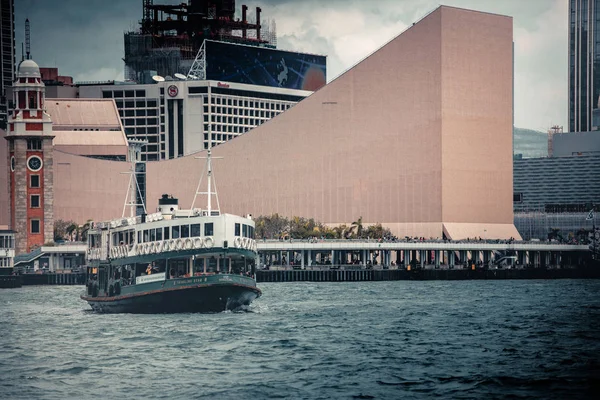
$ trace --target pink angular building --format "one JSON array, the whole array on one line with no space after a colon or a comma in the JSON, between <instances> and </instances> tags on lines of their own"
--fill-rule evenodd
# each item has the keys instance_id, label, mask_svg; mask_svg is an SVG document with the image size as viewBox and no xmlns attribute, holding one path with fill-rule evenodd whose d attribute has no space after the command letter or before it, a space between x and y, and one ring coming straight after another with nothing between
<instances>
[{"instance_id":1,"label":"pink angular building","mask_svg":"<svg viewBox=\"0 0 600 400\"><path fill-rule=\"evenodd\" d=\"M513 174L512 151L513 99L513 38L511 17L441 6L351 69L289 110L247 133L214 148L213 154L225 158L214 163L222 211L237 214L300 216L311 217L328 224L350 223L362 215L364 224L381 223L398 236L417 236L459 239L470 237L503 238L520 237L513 224ZM126 163L85 157L65 151L54 152L54 218L80 221L108 219L121 216L129 176L122 174L128 167ZM204 163L194 157L201 153L147 164L147 195L149 212L153 212L161 194L168 193L178 197L183 208L191 204Z\"/></svg>"}]
</instances>

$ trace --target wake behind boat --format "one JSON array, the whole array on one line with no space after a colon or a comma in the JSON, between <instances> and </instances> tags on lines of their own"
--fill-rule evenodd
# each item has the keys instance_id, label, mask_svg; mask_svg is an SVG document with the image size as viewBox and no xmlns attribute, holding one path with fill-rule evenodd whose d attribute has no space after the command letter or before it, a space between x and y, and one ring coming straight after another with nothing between
<instances>
[{"instance_id":1,"label":"wake behind boat","mask_svg":"<svg viewBox=\"0 0 600 400\"><path fill-rule=\"evenodd\" d=\"M162 196L156 213L117 219L106 222L94 223L88 233L88 263L86 292L80 297L89 303L94 311L113 313L127 312L136 313L218 312L248 305L261 294L254 279L257 255L257 249L254 234L255 225L250 216L242 217L211 209L211 197L217 193L211 190L211 165L210 149L207 161L208 191L208 206L206 210L198 209L180 210L177 199L167 195ZM132 179L133 183L130 188L139 192L136 179ZM132 210L139 205L131 201Z\"/></svg>"}]
</instances>

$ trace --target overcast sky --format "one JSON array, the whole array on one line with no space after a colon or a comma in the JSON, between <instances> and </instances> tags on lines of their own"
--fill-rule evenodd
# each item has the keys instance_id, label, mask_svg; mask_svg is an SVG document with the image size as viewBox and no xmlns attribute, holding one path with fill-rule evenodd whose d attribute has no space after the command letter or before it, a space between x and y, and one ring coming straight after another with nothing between
<instances>
[{"instance_id":1,"label":"overcast sky","mask_svg":"<svg viewBox=\"0 0 600 400\"><path fill-rule=\"evenodd\" d=\"M568 27L568 0L300 0L237 0L238 10L244 2L252 11L256 5L261 5L263 18L277 20L278 48L328 55L327 75L329 81L354 65L441 4L508 15L514 17L515 63L515 126L545 131L550 125L557 124L567 127ZM25 18L30 18L32 58L41 66L58 67L61 74L73 76L76 81L123 79L123 32L137 28L142 15L142 0L16 0L15 5L17 59L20 60ZM155 4L168 3L179 3L185 0L155 0Z\"/></svg>"}]
</instances>

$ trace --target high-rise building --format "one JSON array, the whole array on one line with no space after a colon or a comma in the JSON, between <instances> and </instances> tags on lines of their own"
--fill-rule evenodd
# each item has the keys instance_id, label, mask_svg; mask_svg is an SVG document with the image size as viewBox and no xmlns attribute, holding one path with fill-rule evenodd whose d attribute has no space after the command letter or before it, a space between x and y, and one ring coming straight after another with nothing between
<instances>
[{"instance_id":1,"label":"high-rise building","mask_svg":"<svg viewBox=\"0 0 600 400\"><path fill-rule=\"evenodd\" d=\"M14 33L14 0L1 0L0 3L0 129L6 129L8 110L8 98L6 94L6 89L12 85L14 74L15 56Z\"/></svg>"},{"instance_id":2,"label":"high-rise building","mask_svg":"<svg viewBox=\"0 0 600 400\"><path fill-rule=\"evenodd\" d=\"M593 124L593 110L599 109L598 104L600 100L600 22L600 0L570 0L569 7L569 132L579 132L593 130L597 124Z\"/></svg>"},{"instance_id":3,"label":"high-rise building","mask_svg":"<svg viewBox=\"0 0 600 400\"><path fill-rule=\"evenodd\" d=\"M237 137L277 116L314 92L309 91L208 80L177 80L145 85L135 84L87 85L81 84L78 89L78 97L88 99L95 98L114 99L128 138L149 142L142 147L142 161L153 161L176 158L209 148L209 142L214 146Z\"/></svg>"}]
</instances>

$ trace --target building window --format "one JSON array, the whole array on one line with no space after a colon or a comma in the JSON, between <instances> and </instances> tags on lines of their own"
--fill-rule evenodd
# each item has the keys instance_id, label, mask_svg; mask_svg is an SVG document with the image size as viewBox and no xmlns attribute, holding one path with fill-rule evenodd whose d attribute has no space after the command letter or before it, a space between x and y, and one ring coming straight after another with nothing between
<instances>
[{"instance_id":1,"label":"building window","mask_svg":"<svg viewBox=\"0 0 600 400\"><path fill-rule=\"evenodd\" d=\"M204 228L204 235L207 236L213 236L214 232L213 225L213 223L206 223Z\"/></svg>"},{"instance_id":2,"label":"building window","mask_svg":"<svg viewBox=\"0 0 600 400\"><path fill-rule=\"evenodd\" d=\"M31 195L30 198L30 208L39 208L40 206L40 195Z\"/></svg>"},{"instance_id":3,"label":"building window","mask_svg":"<svg viewBox=\"0 0 600 400\"><path fill-rule=\"evenodd\" d=\"M29 227L31 228L30 231L31 234L37 234L41 233L40 230L40 220L38 219L32 219L30 222L31 226Z\"/></svg>"},{"instance_id":4,"label":"building window","mask_svg":"<svg viewBox=\"0 0 600 400\"><path fill-rule=\"evenodd\" d=\"M42 150L42 140L40 139L28 139L27 142L27 149L30 150Z\"/></svg>"},{"instance_id":5,"label":"building window","mask_svg":"<svg viewBox=\"0 0 600 400\"><path fill-rule=\"evenodd\" d=\"M30 188L39 188L40 186L40 176L38 175L30 175Z\"/></svg>"},{"instance_id":6,"label":"building window","mask_svg":"<svg viewBox=\"0 0 600 400\"><path fill-rule=\"evenodd\" d=\"M37 109L37 94L33 93L32 95L30 92L29 103L29 109Z\"/></svg>"},{"instance_id":7,"label":"building window","mask_svg":"<svg viewBox=\"0 0 600 400\"><path fill-rule=\"evenodd\" d=\"M521 203L523 200L523 194L521 193L514 193L513 196L513 202L516 203Z\"/></svg>"}]
</instances>

